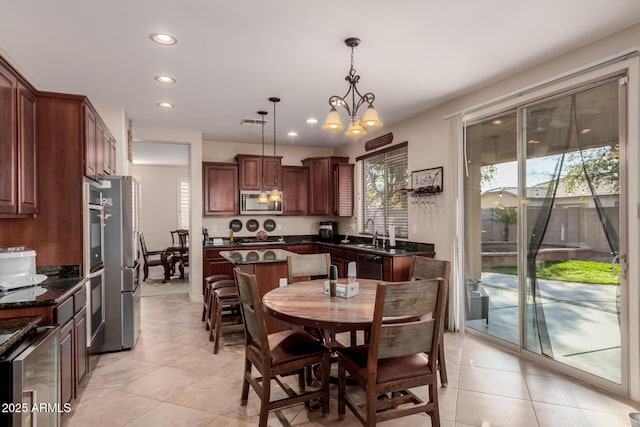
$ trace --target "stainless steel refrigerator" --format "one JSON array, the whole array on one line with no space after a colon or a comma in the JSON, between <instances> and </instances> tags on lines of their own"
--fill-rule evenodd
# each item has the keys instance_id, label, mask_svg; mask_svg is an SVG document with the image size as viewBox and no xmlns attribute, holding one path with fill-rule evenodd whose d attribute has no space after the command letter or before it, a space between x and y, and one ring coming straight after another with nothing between
<instances>
[{"instance_id":1,"label":"stainless steel refrigerator","mask_svg":"<svg viewBox=\"0 0 640 427\"><path fill-rule=\"evenodd\" d=\"M101 189L104 209L104 253L105 275L105 314L104 339L102 343L97 343L96 348L91 348L91 352L108 352L134 348L140 329L140 289L138 253L139 231L138 217L139 207L139 184L132 176L112 176L104 178Z\"/></svg>"}]
</instances>

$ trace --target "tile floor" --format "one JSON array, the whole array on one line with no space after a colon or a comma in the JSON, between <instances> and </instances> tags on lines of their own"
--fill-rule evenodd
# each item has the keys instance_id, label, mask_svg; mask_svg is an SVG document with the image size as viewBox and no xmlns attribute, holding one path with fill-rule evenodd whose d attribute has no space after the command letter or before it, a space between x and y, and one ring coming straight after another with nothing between
<instances>
[{"instance_id":1,"label":"tile floor","mask_svg":"<svg viewBox=\"0 0 640 427\"><path fill-rule=\"evenodd\" d=\"M200 320L202 304L189 302L188 296L166 285L165 289L156 287L152 296L142 297L142 333L134 350L91 357L92 370L82 385L79 398L73 404L72 412L63 418L64 427L107 427L257 426L259 402L254 392L250 393L248 406L240 406L239 401L243 364L242 329L224 334L219 354L215 355ZM441 419L443 427L488 426L629 426L628 411L640 411L640 403L618 397L551 372L471 336L447 333L445 339L449 386L439 389ZM270 413L269 426L331 426L353 427L361 425L347 409L347 419L340 421L337 415L337 386L332 386L331 416L324 418L317 412L309 412L301 405ZM430 418L423 414L380 424L388 426L431 426Z\"/></svg>"}]
</instances>

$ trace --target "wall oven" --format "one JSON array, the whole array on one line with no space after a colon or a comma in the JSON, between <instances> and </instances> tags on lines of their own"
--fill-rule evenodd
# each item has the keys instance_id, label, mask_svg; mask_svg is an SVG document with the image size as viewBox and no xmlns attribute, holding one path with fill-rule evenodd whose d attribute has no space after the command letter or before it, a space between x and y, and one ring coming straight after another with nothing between
<instances>
[{"instance_id":1,"label":"wall oven","mask_svg":"<svg viewBox=\"0 0 640 427\"><path fill-rule=\"evenodd\" d=\"M105 312L104 265L104 210L102 193L98 185L91 182L85 182L84 187L84 263L83 270L85 275L88 279L87 284L88 317L87 322L87 341L90 347L94 347L96 343L101 341L104 333Z\"/></svg>"}]
</instances>

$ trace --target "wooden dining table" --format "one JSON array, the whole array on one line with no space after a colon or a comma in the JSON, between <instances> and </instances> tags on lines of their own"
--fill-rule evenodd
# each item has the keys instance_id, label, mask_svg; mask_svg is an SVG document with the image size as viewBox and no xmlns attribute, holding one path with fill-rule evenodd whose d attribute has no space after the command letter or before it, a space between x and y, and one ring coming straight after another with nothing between
<instances>
[{"instance_id":1,"label":"wooden dining table","mask_svg":"<svg viewBox=\"0 0 640 427\"><path fill-rule=\"evenodd\" d=\"M333 346L331 331L343 331L366 330L370 329L373 317L376 294L376 285L381 281L369 279L355 279L359 284L359 294L350 298L332 297L324 294L324 280L316 280L299 282L271 290L264 295L262 300L264 309L269 315L284 322L311 328L317 328L323 330L325 341ZM346 279L339 279L339 284L346 283Z\"/></svg>"}]
</instances>

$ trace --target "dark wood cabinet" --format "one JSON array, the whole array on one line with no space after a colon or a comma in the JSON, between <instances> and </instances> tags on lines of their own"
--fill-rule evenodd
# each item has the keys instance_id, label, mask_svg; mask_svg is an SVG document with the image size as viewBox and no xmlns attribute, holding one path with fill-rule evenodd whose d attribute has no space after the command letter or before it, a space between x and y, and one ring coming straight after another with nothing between
<instances>
[{"instance_id":1,"label":"dark wood cabinet","mask_svg":"<svg viewBox=\"0 0 640 427\"><path fill-rule=\"evenodd\" d=\"M269 190L281 182L281 162L282 156L264 156L264 160L262 156L239 154L235 157L238 162L239 174L239 188L242 190L256 190L260 191L262 188L262 181L263 163L264 165L264 188Z\"/></svg>"},{"instance_id":2,"label":"dark wood cabinet","mask_svg":"<svg viewBox=\"0 0 640 427\"><path fill-rule=\"evenodd\" d=\"M282 166L282 178L283 208L283 215L307 215L307 210L308 175L309 171L307 167L297 166Z\"/></svg>"},{"instance_id":3,"label":"dark wood cabinet","mask_svg":"<svg viewBox=\"0 0 640 427\"><path fill-rule=\"evenodd\" d=\"M73 320L70 320L61 327L59 334L59 347L60 369L60 398L61 403L68 403L73 399L74 393L74 327Z\"/></svg>"},{"instance_id":4,"label":"dark wood cabinet","mask_svg":"<svg viewBox=\"0 0 640 427\"><path fill-rule=\"evenodd\" d=\"M342 200L342 196L335 197L337 189L336 184L337 174L334 169L338 164L348 163L348 157L340 157L332 156L330 157L318 157L303 159L302 162L304 166L309 168L308 199L308 215L336 215L337 200ZM353 205L353 179L352 177L350 194L351 200L351 209ZM342 169L341 176L345 185L346 180L346 171ZM342 209L341 212L345 212L348 208ZM345 193L345 198L349 193Z\"/></svg>"},{"instance_id":5,"label":"dark wood cabinet","mask_svg":"<svg viewBox=\"0 0 640 427\"><path fill-rule=\"evenodd\" d=\"M288 245L285 250L299 254L314 254L318 253L318 245L316 244L297 244L293 245Z\"/></svg>"},{"instance_id":6,"label":"dark wood cabinet","mask_svg":"<svg viewBox=\"0 0 640 427\"><path fill-rule=\"evenodd\" d=\"M76 338L75 355L76 362L75 367L75 376L78 384L82 381L85 375L88 371L87 339L87 320L86 307L84 307L74 315L74 333Z\"/></svg>"},{"instance_id":7,"label":"dark wood cabinet","mask_svg":"<svg viewBox=\"0 0 640 427\"><path fill-rule=\"evenodd\" d=\"M96 179L97 175L96 154L96 126L97 120L96 113L87 106L84 106L84 148L85 176Z\"/></svg>"},{"instance_id":8,"label":"dark wood cabinet","mask_svg":"<svg viewBox=\"0 0 640 427\"><path fill-rule=\"evenodd\" d=\"M32 216L38 211L36 186L37 182L36 155L36 102L35 91L26 85L15 71L0 60L0 217L11 217Z\"/></svg>"},{"instance_id":9,"label":"dark wood cabinet","mask_svg":"<svg viewBox=\"0 0 640 427\"><path fill-rule=\"evenodd\" d=\"M205 216L230 216L238 214L239 197L238 182L238 165L227 163L203 162L203 207Z\"/></svg>"},{"instance_id":10,"label":"dark wood cabinet","mask_svg":"<svg viewBox=\"0 0 640 427\"><path fill-rule=\"evenodd\" d=\"M111 174L115 173L115 139L100 117L89 103L85 102L84 107L84 150L85 176L100 182L105 174Z\"/></svg>"}]
</instances>

